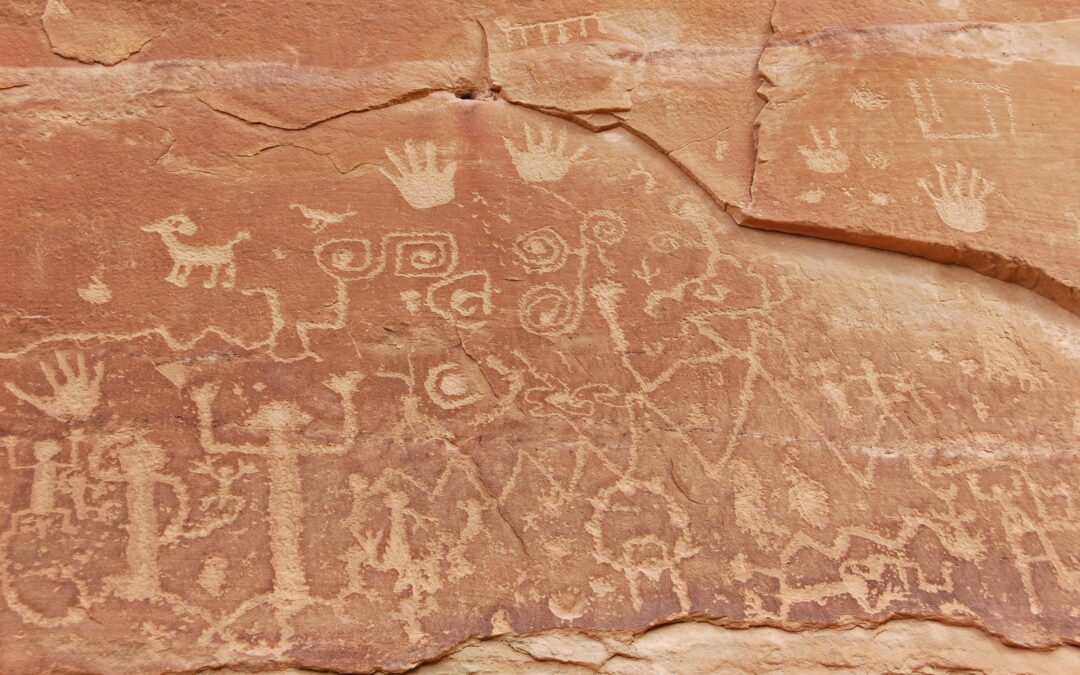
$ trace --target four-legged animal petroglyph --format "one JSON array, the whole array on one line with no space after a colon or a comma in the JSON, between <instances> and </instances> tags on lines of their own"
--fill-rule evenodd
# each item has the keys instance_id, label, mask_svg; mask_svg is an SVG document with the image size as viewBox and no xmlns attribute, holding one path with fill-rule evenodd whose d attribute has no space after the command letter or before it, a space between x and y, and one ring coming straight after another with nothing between
<instances>
[{"instance_id":1,"label":"four-legged animal petroglyph","mask_svg":"<svg viewBox=\"0 0 1080 675\"><path fill-rule=\"evenodd\" d=\"M923 178L918 179L918 184L929 196L942 222L951 228L962 231L974 233L987 229L985 199L994 191L993 183L982 177L978 169L968 169L959 163L955 164L955 176L951 181L947 174L947 169L943 165L935 164L938 180L939 191L935 192L928 181Z\"/></svg>"},{"instance_id":2,"label":"four-legged animal petroglyph","mask_svg":"<svg viewBox=\"0 0 1080 675\"><path fill-rule=\"evenodd\" d=\"M222 281L222 288L234 288L236 280L236 266L233 249L235 245L250 238L250 232L240 231L228 243L215 245L194 245L182 242L176 237L177 233L189 238L197 232L197 227L186 215L178 214L141 227L144 232L159 234L173 261L173 266L165 280L181 288L187 287L190 274L195 268L208 267L211 275L204 281L204 288L213 288L217 286L221 269L225 268L225 277Z\"/></svg>"}]
</instances>

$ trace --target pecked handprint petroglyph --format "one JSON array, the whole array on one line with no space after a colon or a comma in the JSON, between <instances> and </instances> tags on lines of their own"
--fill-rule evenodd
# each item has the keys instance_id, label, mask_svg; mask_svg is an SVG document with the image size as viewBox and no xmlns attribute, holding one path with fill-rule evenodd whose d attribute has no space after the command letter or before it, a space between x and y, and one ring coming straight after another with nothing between
<instances>
[{"instance_id":1,"label":"pecked handprint petroglyph","mask_svg":"<svg viewBox=\"0 0 1080 675\"><path fill-rule=\"evenodd\" d=\"M809 169L815 172L825 174L835 174L845 172L849 166L850 162L848 155L841 147L836 129L830 127L827 131L827 143L816 127L811 126L810 131L814 146L799 145L798 149Z\"/></svg>"},{"instance_id":2,"label":"pecked handprint petroglyph","mask_svg":"<svg viewBox=\"0 0 1080 675\"><path fill-rule=\"evenodd\" d=\"M986 198L994 192L994 184L983 177L978 169L970 169L959 163L955 163L955 176L950 179L946 166L939 164L934 164L938 179L937 192L933 188L928 180L924 178L917 179L918 185L926 192L942 222L952 229L972 233L983 231L987 228Z\"/></svg>"},{"instance_id":3,"label":"pecked handprint petroglyph","mask_svg":"<svg viewBox=\"0 0 1080 675\"><path fill-rule=\"evenodd\" d=\"M100 403L101 393L101 384L105 373L103 361L96 363L91 371L85 356L81 351L76 354L74 364L64 352L57 351L55 357L59 373L46 361L40 361L39 366L52 392L48 397L27 392L16 384L8 382L4 385L11 394L49 416L61 421L85 421L91 416Z\"/></svg>"},{"instance_id":4,"label":"pecked handprint petroglyph","mask_svg":"<svg viewBox=\"0 0 1080 675\"><path fill-rule=\"evenodd\" d=\"M545 123L540 127L539 140L532 126L526 123L524 127L525 140L523 149L519 149L511 138L503 138L504 144L520 177L527 182L550 182L559 180L566 176L570 169L586 152L586 148L582 145L571 152L567 150L568 134L566 127L561 127L557 132L553 130L552 125Z\"/></svg>"},{"instance_id":5,"label":"pecked handprint petroglyph","mask_svg":"<svg viewBox=\"0 0 1080 675\"><path fill-rule=\"evenodd\" d=\"M457 169L457 161L448 161L439 168L438 149L433 141L424 141L418 149L415 141L410 139L404 142L404 158L389 148L384 150L386 156L396 170L396 174L380 167L379 171L392 182L406 202L415 209L425 209L449 203L455 198L454 180Z\"/></svg>"}]
</instances>

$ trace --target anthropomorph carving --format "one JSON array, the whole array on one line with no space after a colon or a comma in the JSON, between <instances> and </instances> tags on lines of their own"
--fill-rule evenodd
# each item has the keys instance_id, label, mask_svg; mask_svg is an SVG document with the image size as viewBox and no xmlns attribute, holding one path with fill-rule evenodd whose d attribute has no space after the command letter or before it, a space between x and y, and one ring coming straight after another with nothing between
<instances>
[{"instance_id":1,"label":"anthropomorph carving","mask_svg":"<svg viewBox=\"0 0 1080 675\"><path fill-rule=\"evenodd\" d=\"M250 431L268 438L265 444L231 444L215 439L212 406L218 392L218 383L201 385L192 394L198 408L201 443L205 451L212 454L237 453L262 456L266 460L269 486L268 512L272 561L275 578L275 593L286 596L307 596L307 585L300 549L302 535L301 522L304 501L301 482L300 457L345 453L355 439L358 431L356 409L351 399L362 377L359 373L352 372L330 378L324 385L340 396L344 413L342 438L339 443L321 444L304 437L300 432L313 418L290 401L273 401L265 404L246 420L245 426Z\"/></svg>"}]
</instances>

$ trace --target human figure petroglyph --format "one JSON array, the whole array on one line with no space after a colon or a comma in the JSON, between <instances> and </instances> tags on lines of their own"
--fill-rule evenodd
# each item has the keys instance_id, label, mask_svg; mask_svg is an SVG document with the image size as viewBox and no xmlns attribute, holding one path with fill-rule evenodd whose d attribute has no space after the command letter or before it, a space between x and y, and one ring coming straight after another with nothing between
<instances>
[{"instance_id":1,"label":"human figure petroglyph","mask_svg":"<svg viewBox=\"0 0 1080 675\"><path fill-rule=\"evenodd\" d=\"M160 547L178 536L190 510L187 488L179 478L166 472L167 456L163 447L147 438L145 432L136 430L113 433L93 444L88 460L90 475L97 480L124 484L128 518L125 556L128 572L110 579L110 587L121 596L132 600L152 598L161 595L161 573L158 556ZM179 509L170 525L162 532L159 527L157 506L154 495L155 487L160 484L170 487L178 501ZM113 455L115 468L107 468L106 454Z\"/></svg>"},{"instance_id":2,"label":"human figure petroglyph","mask_svg":"<svg viewBox=\"0 0 1080 675\"><path fill-rule=\"evenodd\" d=\"M5 383L5 387L15 396L56 420L65 422L84 421L90 418L100 401L102 380L104 376L104 362L94 364L92 373L82 352L77 353L74 365L64 352L56 352L55 356L59 374L44 360L39 365L52 391L52 396L45 396L29 393L13 383Z\"/></svg>"},{"instance_id":3,"label":"human figure petroglyph","mask_svg":"<svg viewBox=\"0 0 1080 675\"><path fill-rule=\"evenodd\" d=\"M983 139L996 139L1004 133L1015 137L1016 127L1013 101L1009 87L988 83L950 78L926 79L920 81L913 79L907 81L908 92L914 104L916 121L923 136L930 140ZM981 120L969 110L953 115L951 119L947 119L945 110L938 100L939 94L957 106L969 106L975 98L986 118Z\"/></svg>"},{"instance_id":4,"label":"human figure petroglyph","mask_svg":"<svg viewBox=\"0 0 1080 675\"><path fill-rule=\"evenodd\" d=\"M930 198L941 221L952 229L972 233L983 231L987 228L986 199L994 190L994 184L981 176L980 170L974 168L969 169L958 162L955 165L955 178L949 179L946 167L940 164L934 164L938 177L938 189L937 193L926 178L919 178L917 182Z\"/></svg>"},{"instance_id":5,"label":"human figure petroglyph","mask_svg":"<svg viewBox=\"0 0 1080 675\"><path fill-rule=\"evenodd\" d=\"M846 152L841 148L836 129L832 128L827 129L827 143L816 127L811 126L810 131L814 146L799 145L798 149L809 169L818 173L829 174L844 173L849 166L850 161Z\"/></svg>"},{"instance_id":6,"label":"human figure petroglyph","mask_svg":"<svg viewBox=\"0 0 1080 675\"><path fill-rule=\"evenodd\" d=\"M70 508L57 505L57 498L62 492L70 488L71 475L77 465L79 448L84 438L80 430L74 430L69 437L69 457L61 460L65 445L58 440L50 439L32 442L32 460L28 463L19 463L14 452L15 440L6 445L5 449L13 450L8 466L14 470L29 472L31 477L28 508L13 510L13 531L36 531L39 537L55 536L61 532L69 530L73 515Z\"/></svg>"},{"instance_id":7,"label":"human figure petroglyph","mask_svg":"<svg viewBox=\"0 0 1080 675\"><path fill-rule=\"evenodd\" d=\"M357 212L352 210L340 213L317 209L298 203L292 203L288 207L298 210L307 221L303 226L317 234L322 232L327 226L341 223L348 217L357 215Z\"/></svg>"},{"instance_id":8,"label":"human figure petroglyph","mask_svg":"<svg viewBox=\"0 0 1080 675\"><path fill-rule=\"evenodd\" d=\"M225 271L225 277L221 282L222 288L234 288L236 280L236 263L233 249L238 243L250 239L251 235L246 231L239 231L228 243L215 245L192 245L181 241L176 237L177 233L189 238L197 232L197 227L185 214L177 214L141 227L144 232L159 234L173 261L173 266L165 280L181 288L186 288L190 274L195 269L204 267L209 268L210 274L202 286L208 289L216 287L223 267Z\"/></svg>"},{"instance_id":9,"label":"human figure petroglyph","mask_svg":"<svg viewBox=\"0 0 1080 675\"><path fill-rule=\"evenodd\" d=\"M389 433L399 447L412 454L411 448L430 447L415 457L427 470L390 464L374 478L353 474L349 480L354 504L347 522L355 542L345 554L348 585L343 594L359 593L365 595L383 591L364 582L364 570L395 574L392 591L399 599L396 615L412 640L421 640L426 636L419 621L439 608L433 598L445 585L475 572L475 566L467 554L470 545L491 528L484 528L483 513L495 512L511 530L515 528L502 512L506 495L491 494L474 459L456 445L454 435L443 420L428 412L424 399L443 411L462 411L468 416L470 429L497 420L511 408L523 384L518 373L489 358L486 365L508 381L509 389L503 396L482 392L477 381L455 362L442 362L428 367L421 386L411 356L406 371L378 370L376 376L405 386L400 398L400 410Z\"/></svg>"},{"instance_id":10,"label":"human figure petroglyph","mask_svg":"<svg viewBox=\"0 0 1080 675\"><path fill-rule=\"evenodd\" d=\"M199 414L200 441L204 450L212 454L236 453L261 456L266 460L269 487L268 516L270 530L269 541L271 549L276 594L293 597L307 595L307 582L301 554L303 494L300 461L302 457L342 454L349 450L358 432L356 409L352 398L363 376L358 371L332 377L324 385L340 396L344 415L341 442L324 444L305 438L301 431L313 418L292 402L274 401L263 405L243 423L248 431L267 436L267 442L263 445L229 443L215 440L212 407L218 393L219 384L204 384L191 392Z\"/></svg>"},{"instance_id":11,"label":"human figure petroglyph","mask_svg":"<svg viewBox=\"0 0 1080 675\"><path fill-rule=\"evenodd\" d=\"M400 599L397 614L411 640L422 640L425 636L419 620L432 613L436 607L430 597L441 590L446 582L462 579L475 569L466 557L467 546L482 532L482 504L476 499L459 500L456 505L461 514L448 513L427 515L417 510L408 494L393 487L398 484L424 491L429 489L402 472L390 470L371 485L359 475L350 476L349 482L354 504L348 522L357 543L345 554L353 591L362 593L366 591L361 581L363 567L395 575L393 590ZM374 518L374 509L385 510L386 517ZM452 519L465 520L453 530Z\"/></svg>"},{"instance_id":12,"label":"human figure petroglyph","mask_svg":"<svg viewBox=\"0 0 1080 675\"><path fill-rule=\"evenodd\" d=\"M416 209L425 209L449 203L455 198L454 179L457 169L457 161L448 161L439 169L438 149L433 141L424 141L421 148L417 148L414 140L410 139L404 142L404 159L387 147L384 152L397 171L396 175L380 167L379 171L392 182L409 205Z\"/></svg>"},{"instance_id":13,"label":"human figure petroglyph","mask_svg":"<svg viewBox=\"0 0 1080 675\"><path fill-rule=\"evenodd\" d=\"M1075 505L1068 487L1063 492L1067 499L1060 499L1063 495L1039 486L1019 470L1001 481L972 472L965 477L973 495L981 501L997 504L999 521L1004 531L1009 551L1026 593L1031 612L1037 615L1046 611L1035 580L1049 568L1062 588L1073 590L1080 589L1080 568L1062 548L1054 535L1071 532L1075 526L1075 518L1080 512ZM1049 508L1047 501L1063 502L1067 508Z\"/></svg>"},{"instance_id":14,"label":"human figure petroglyph","mask_svg":"<svg viewBox=\"0 0 1080 675\"><path fill-rule=\"evenodd\" d=\"M529 124L524 123L525 143L524 149L519 149L511 139L503 137L504 144L520 177L527 182L548 182L560 180L568 173L573 164L583 157L587 147L581 146L569 153L567 149L568 131L565 127L560 127L556 133L551 125L546 123L540 126L540 138L536 139L536 133Z\"/></svg>"},{"instance_id":15,"label":"human figure petroglyph","mask_svg":"<svg viewBox=\"0 0 1080 675\"><path fill-rule=\"evenodd\" d=\"M499 18L494 21L503 34L508 49L530 47L530 34L535 34L541 45L556 44L564 44L575 40L584 40L606 32L603 20L597 13L541 22L516 24L505 18Z\"/></svg>"}]
</instances>

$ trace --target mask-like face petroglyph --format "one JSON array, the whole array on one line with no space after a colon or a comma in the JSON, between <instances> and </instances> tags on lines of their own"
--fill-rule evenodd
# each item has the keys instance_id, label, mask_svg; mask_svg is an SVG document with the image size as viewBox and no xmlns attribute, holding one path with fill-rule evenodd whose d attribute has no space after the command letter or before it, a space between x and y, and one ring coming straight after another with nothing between
<instances>
[{"instance_id":1,"label":"mask-like face petroglyph","mask_svg":"<svg viewBox=\"0 0 1080 675\"><path fill-rule=\"evenodd\" d=\"M139 249L136 264L103 263L112 296L91 315L73 287L45 324L0 335L0 417L4 424L0 535L0 627L45 644L61 633L92 652L99 621L149 649L165 636L192 653L270 659L334 659L363 643L388 664L449 647L462 636L446 622L466 596L480 618L468 635L484 635L495 616L518 632L619 621L635 625L703 615L750 623L824 623L985 607L1005 596L1008 615L981 617L996 631L1051 631L1069 623L1059 598L1076 596L1074 466L1017 450L1055 437L1077 442L1078 363L1063 347L1075 339L1075 324L1044 331L1046 308L1028 306L989 282L899 257L740 229L668 160L620 129L593 135L567 121L507 104L434 96L289 132L318 152L296 150L312 164L262 152L238 173L230 162L166 178L183 216L141 215L109 232ZM954 211L975 224L990 182L968 172L928 191L947 225ZM843 174L859 156L841 131L823 127L795 157L820 174ZM507 25L500 37L515 51L591 37L604 26L590 18L546 27ZM187 152L214 162L214 138L196 136ZM928 308L918 327L893 319L913 303ZM326 175L323 149L337 166L365 167Z\"/></svg>"}]
</instances>

